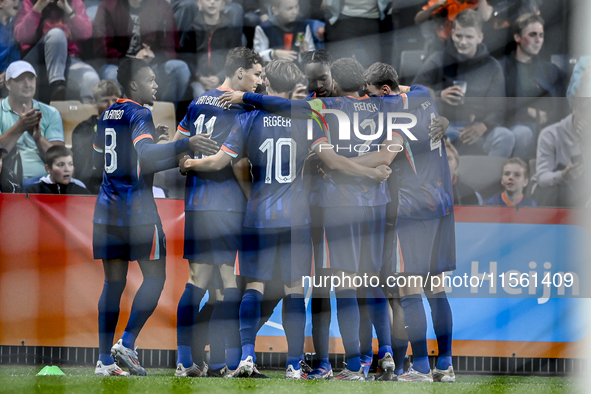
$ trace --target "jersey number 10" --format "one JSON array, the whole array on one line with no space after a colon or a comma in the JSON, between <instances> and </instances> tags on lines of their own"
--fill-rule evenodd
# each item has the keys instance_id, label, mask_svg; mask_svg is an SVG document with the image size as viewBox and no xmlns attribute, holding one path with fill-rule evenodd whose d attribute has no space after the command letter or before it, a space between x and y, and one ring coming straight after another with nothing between
<instances>
[{"instance_id":1,"label":"jersey number 10","mask_svg":"<svg viewBox=\"0 0 591 394\"><path fill-rule=\"evenodd\" d=\"M297 142L290 138L278 138L275 143L273 138L268 138L259 146L259 150L266 153L266 164L265 183L268 184L272 183L272 176L273 168L274 166L274 178L279 183L291 183L295 177L296 171L296 160ZM282 174L282 155L284 146L289 147L289 172L286 176ZM273 156L275 156L275 167L273 164Z\"/></svg>"}]
</instances>

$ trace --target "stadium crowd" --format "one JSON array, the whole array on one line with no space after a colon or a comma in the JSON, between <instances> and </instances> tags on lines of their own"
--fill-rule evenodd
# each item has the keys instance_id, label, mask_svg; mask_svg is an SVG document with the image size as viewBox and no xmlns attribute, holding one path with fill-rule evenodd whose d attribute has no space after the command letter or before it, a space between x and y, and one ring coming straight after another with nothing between
<instances>
[{"instance_id":1,"label":"stadium crowd","mask_svg":"<svg viewBox=\"0 0 591 394\"><path fill-rule=\"evenodd\" d=\"M254 340L268 309L283 299L285 329L289 344L286 378L331 377L325 315L330 308L319 296L312 303L317 363L314 370L305 371L302 363L304 306L299 279L305 275L290 265L277 275L260 261L274 262L275 257L261 256L269 244L278 245L278 255L296 253L307 256L305 244L314 239L316 260L320 260L318 228L324 228L326 244L350 237L363 253L347 265L357 249L352 245L330 248L336 272L380 272L390 252L389 273L435 275L455 269L455 252L453 230L453 205L584 207L590 201L582 180L589 173L582 148L591 120L581 93L590 80L585 57L571 73L564 21L556 16L557 4L567 7L567 1L437 0L406 2L404 7L381 0L271 0L267 1L176 0L103 0L88 10L82 0L0 0L0 81L3 98L0 104L0 184L2 192L98 194L94 222L93 255L104 262L105 282L99 305L99 359L95 372L100 375L125 375L116 360L136 375L146 375L133 350L135 339L156 306L165 280L165 241L150 190L157 185L172 195L173 183L137 180L143 191L131 205L142 212L112 216L129 208L108 198L130 188L115 177L118 170L145 162L143 177L179 166L187 179L185 258L189 260L190 276L177 310L178 376L261 376L254 365ZM376 288L359 290L344 286L336 289L338 318L348 363L337 379L364 380L373 356L370 337L374 326L379 343L377 380L455 381L451 359L452 316L444 289L401 288L395 297ZM319 132L313 142L297 141L316 153L318 166L337 186L320 186L322 175L307 185L295 184L306 157L294 157L287 176L280 167L250 179L249 163L263 162L295 142L273 145L262 131L263 118L271 113L286 117L272 126L286 128L297 98L317 99L327 108L349 110L367 94L368 105L384 110L408 110L422 122L426 146L416 145L400 132L387 138L425 154L407 162L388 149L355 157L337 154ZM308 190L311 212L322 206L320 225L312 214L296 226L282 204L263 207L257 204L275 178L278 184L275 194ZM127 263L137 259L144 275L123 337L112 346L121 295L126 285ZM62 117L52 103L66 100L93 103L98 112L73 130L71 150L66 148ZM173 102L179 119L173 141L155 144L151 132L166 136L168 127L153 128L151 113L143 108L156 100ZM426 318L421 299L423 289L429 301L439 349L438 365L431 371L426 350ZM428 256L408 246L419 224L432 231ZM366 226L381 229L370 250L364 250ZM409 341L414 352L414 369L402 370L403 361ZM210 320L208 338L195 345L195 330ZM125 123L130 138L115 145L115 128ZM388 307L403 318L402 328L391 326ZM200 365L204 342L210 344L210 365ZM469 173L492 181L476 186L468 183ZM425 192L408 180L415 177L434 187ZM241 277L235 275L234 258L240 249ZM400 184L383 183L394 169ZM276 279L285 286L271 292L266 287ZM205 292L210 291L209 306L198 309ZM393 213L387 209L388 198L399 199ZM449 196L453 201L423 201L434 196ZM432 263L411 269L413 259ZM383 247L396 239L396 251ZM241 129L230 133L237 118ZM347 176L363 180L349 185ZM380 265L359 267L366 260ZM189 149L197 154L176 157ZM224 108L225 103L244 105L240 107ZM348 236L338 232L351 225ZM397 224L389 234L386 223ZM573 102L567 104L567 86ZM133 227L129 234L118 227ZM258 221L248 216L258 211Z\"/></svg>"}]
</instances>

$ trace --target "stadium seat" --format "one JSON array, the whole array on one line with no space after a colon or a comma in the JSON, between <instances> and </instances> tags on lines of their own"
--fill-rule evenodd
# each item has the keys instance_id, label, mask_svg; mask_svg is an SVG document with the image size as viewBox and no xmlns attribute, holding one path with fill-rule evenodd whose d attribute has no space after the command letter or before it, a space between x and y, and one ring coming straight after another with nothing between
<instances>
[{"instance_id":1,"label":"stadium seat","mask_svg":"<svg viewBox=\"0 0 591 394\"><path fill-rule=\"evenodd\" d=\"M401 57L399 74L400 81L404 84L410 84L420 69L427 55L425 51L421 50L409 50L401 52Z\"/></svg>"},{"instance_id":2,"label":"stadium seat","mask_svg":"<svg viewBox=\"0 0 591 394\"><path fill-rule=\"evenodd\" d=\"M72 148L72 133L75 127L80 123L86 120L91 116L97 114L96 108L91 104L84 104L79 101L51 101L50 105L58 110L61 116L63 124L65 143L68 148Z\"/></svg>"},{"instance_id":3,"label":"stadium seat","mask_svg":"<svg viewBox=\"0 0 591 394\"><path fill-rule=\"evenodd\" d=\"M503 190L501 184L501 176L503 167L507 159L496 157L472 155L468 155L459 157L459 170L458 179L481 194L484 201Z\"/></svg>"}]
</instances>

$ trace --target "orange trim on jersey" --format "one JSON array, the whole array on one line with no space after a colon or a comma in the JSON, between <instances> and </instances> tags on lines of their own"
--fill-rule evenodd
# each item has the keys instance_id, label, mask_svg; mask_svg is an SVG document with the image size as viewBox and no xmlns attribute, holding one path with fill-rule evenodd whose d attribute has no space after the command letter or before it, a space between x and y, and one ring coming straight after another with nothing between
<instances>
[{"instance_id":1,"label":"orange trim on jersey","mask_svg":"<svg viewBox=\"0 0 591 394\"><path fill-rule=\"evenodd\" d=\"M148 139L148 138L153 140L153 137L149 134L143 134L134 139L133 143L134 145L139 141L143 139Z\"/></svg>"},{"instance_id":2,"label":"orange trim on jersey","mask_svg":"<svg viewBox=\"0 0 591 394\"><path fill-rule=\"evenodd\" d=\"M325 249L327 266L324 268L331 268L330 261L330 255L328 243L326 236L326 232L324 229L324 237Z\"/></svg>"},{"instance_id":3,"label":"orange trim on jersey","mask_svg":"<svg viewBox=\"0 0 591 394\"><path fill-rule=\"evenodd\" d=\"M94 144L93 143L93 147L96 151L103 152L103 149L102 149Z\"/></svg>"},{"instance_id":4,"label":"orange trim on jersey","mask_svg":"<svg viewBox=\"0 0 591 394\"><path fill-rule=\"evenodd\" d=\"M408 149L405 149L405 153L408 160L412 168L416 175L417 172L413 161L411 157Z\"/></svg>"},{"instance_id":5,"label":"orange trim on jersey","mask_svg":"<svg viewBox=\"0 0 591 394\"><path fill-rule=\"evenodd\" d=\"M230 88L225 87L221 87L221 86L215 89L218 89L216 90L224 91L228 91L233 92L234 90Z\"/></svg>"},{"instance_id":6,"label":"orange trim on jersey","mask_svg":"<svg viewBox=\"0 0 591 394\"><path fill-rule=\"evenodd\" d=\"M402 93L401 96L403 99L403 107L404 109L408 109L408 106L407 97L406 93Z\"/></svg>"},{"instance_id":7,"label":"orange trim on jersey","mask_svg":"<svg viewBox=\"0 0 591 394\"><path fill-rule=\"evenodd\" d=\"M190 132L191 131L187 130L179 125L176 127L180 130L190 134Z\"/></svg>"},{"instance_id":8,"label":"orange trim on jersey","mask_svg":"<svg viewBox=\"0 0 591 394\"><path fill-rule=\"evenodd\" d=\"M501 195L501 197L503 201L508 206L515 206L519 204L522 200L524 197L523 192L521 195L520 199L515 204L511 203L507 197L506 196L506 191L504 191Z\"/></svg>"},{"instance_id":9,"label":"orange trim on jersey","mask_svg":"<svg viewBox=\"0 0 591 394\"><path fill-rule=\"evenodd\" d=\"M350 97L355 99L358 100L362 100L370 98L370 96L366 94L367 95L365 95L361 97L347 96L345 97Z\"/></svg>"},{"instance_id":10,"label":"orange trim on jersey","mask_svg":"<svg viewBox=\"0 0 591 394\"><path fill-rule=\"evenodd\" d=\"M152 247L149 260L155 260L156 258L156 247L158 242L157 233L157 228L155 225Z\"/></svg>"},{"instance_id":11,"label":"orange trim on jersey","mask_svg":"<svg viewBox=\"0 0 591 394\"><path fill-rule=\"evenodd\" d=\"M326 137L322 137L312 143L311 146L314 146L318 144L319 143L324 142L328 143L328 138Z\"/></svg>"},{"instance_id":12,"label":"orange trim on jersey","mask_svg":"<svg viewBox=\"0 0 591 394\"><path fill-rule=\"evenodd\" d=\"M400 260L400 272L405 272L405 268L404 259L402 253L400 242L399 238L397 237L398 248L398 252Z\"/></svg>"},{"instance_id":13,"label":"orange trim on jersey","mask_svg":"<svg viewBox=\"0 0 591 394\"><path fill-rule=\"evenodd\" d=\"M142 105L138 103L133 100L129 99L121 99L121 98L117 100L117 103L122 103L129 102L134 103L138 105L143 107Z\"/></svg>"},{"instance_id":14,"label":"orange trim on jersey","mask_svg":"<svg viewBox=\"0 0 591 394\"><path fill-rule=\"evenodd\" d=\"M232 155L236 155L237 157L238 153L235 152L228 148L224 145L222 145L221 150L222 150Z\"/></svg>"},{"instance_id":15,"label":"orange trim on jersey","mask_svg":"<svg viewBox=\"0 0 591 394\"><path fill-rule=\"evenodd\" d=\"M235 275L240 275L239 260L239 254L237 251L235 259Z\"/></svg>"},{"instance_id":16,"label":"orange trim on jersey","mask_svg":"<svg viewBox=\"0 0 591 394\"><path fill-rule=\"evenodd\" d=\"M401 134L398 133L393 131L391 134L391 136L399 138L403 143L404 141L404 139Z\"/></svg>"}]
</instances>

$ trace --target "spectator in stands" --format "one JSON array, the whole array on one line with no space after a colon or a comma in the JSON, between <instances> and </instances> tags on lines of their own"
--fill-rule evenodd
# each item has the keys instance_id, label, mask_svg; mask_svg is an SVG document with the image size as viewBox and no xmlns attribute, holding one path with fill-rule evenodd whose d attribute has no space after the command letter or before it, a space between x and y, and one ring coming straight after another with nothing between
<instances>
[{"instance_id":1,"label":"spectator in stands","mask_svg":"<svg viewBox=\"0 0 591 394\"><path fill-rule=\"evenodd\" d=\"M386 0L326 0L326 20L325 37L326 47L335 59L346 57L353 57L357 60L366 68L375 62L382 61L389 62L388 48L380 46L380 21L384 20L386 11L390 1Z\"/></svg>"},{"instance_id":2,"label":"spectator in stands","mask_svg":"<svg viewBox=\"0 0 591 394\"><path fill-rule=\"evenodd\" d=\"M445 143L450 170L452 177L452 182L454 197L454 205L483 205L482 196L472 188L458 180L458 175L460 158L457 151L451 142L446 137Z\"/></svg>"},{"instance_id":3,"label":"spectator in stands","mask_svg":"<svg viewBox=\"0 0 591 394\"><path fill-rule=\"evenodd\" d=\"M92 24L85 11L83 0L24 0L23 5L17 17L15 25L15 38L21 45L25 55L24 59L31 63L49 84L49 100L64 100L68 98L79 99L84 102L92 102L91 94L92 86L98 82L99 78L95 70L89 65L83 62L77 57L79 52L79 43L89 39L92 35Z\"/></svg>"},{"instance_id":4,"label":"spectator in stands","mask_svg":"<svg viewBox=\"0 0 591 394\"><path fill-rule=\"evenodd\" d=\"M48 175L40 179L40 181L28 187L25 191L26 193L49 194L90 194L82 182L73 178L74 170L72 151L64 146L53 146L47 150L45 158L46 162L45 167Z\"/></svg>"},{"instance_id":5,"label":"spectator in stands","mask_svg":"<svg viewBox=\"0 0 591 394\"><path fill-rule=\"evenodd\" d=\"M242 24L238 25L231 20L226 13L221 12L224 8L224 0L198 0L199 9L189 30L181 34L181 57L189 66L194 80L191 84L194 99L205 92L219 87L225 78L225 61L228 51L233 48L241 46L242 40Z\"/></svg>"},{"instance_id":6,"label":"spectator in stands","mask_svg":"<svg viewBox=\"0 0 591 394\"><path fill-rule=\"evenodd\" d=\"M272 14L267 21L256 27L254 38L254 45L253 49L266 61L274 59L284 59L297 62L301 55L309 51L315 50L314 42L311 30L306 21L298 19L299 7L298 0L270 0Z\"/></svg>"},{"instance_id":7,"label":"spectator in stands","mask_svg":"<svg viewBox=\"0 0 591 394\"><path fill-rule=\"evenodd\" d=\"M484 25L485 37L484 42L492 56L496 58L501 58L515 49L513 38L513 27L516 21L521 15L528 14L533 14L540 15L543 0L480 0L481 3L486 2L490 3L488 10L488 18L483 19L488 22Z\"/></svg>"},{"instance_id":8,"label":"spectator in stands","mask_svg":"<svg viewBox=\"0 0 591 394\"><path fill-rule=\"evenodd\" d=\"M1 0L0 3L0 89L3 88L5 80L5 73L8 66L12 62L20 59L20 50L14 36L14 18L17 14L20 7L20 0Z\"/></svg>"},{"instance_id":9,"label":"spectator in stands","mask_svg":"<svg viewBox=\"0 0 591 394\"><path fill-rule=\"evenodd\" d=\"M121 97L121 90L116 82L109 80L100 80L93 88L94 105L97 109L98 115L93 115L89 118L76 126L72 134L72 140L73 162L78 177L86 186L92 194L98 194L99 189L102 181L103 168L94 168L92 157L93 145L98 119L101 114L112 105Z\"/></svg>"},{"instance_id":10,"label":"spectator in stands","mask_svg":"<svg viewBox=\"0 0 591 394\"><path fill-rule=\"evenodd\" d=\"M433 89L436 96L441 97L442 104L439 112L451 121L446 133L454 143L459 153L486 154L499 157L510 157L515 144L515 137L512 131L501 126L505 116L505 84L501 66L498 61L490 56L485 46L481 44L483 39L481 18L475 10L464 10L454 20L451 40L447 42L444 50L437 52L427 59L413 83L427 86ZM455 86L463 83L463 87Z\"/></svg>"},{"instance_id":11,"label":"spectator in stands","mask_svg":"<svg viewBox=\"0 0 591 394\"><path fill-rule=\"evenodd\" d=\"M503 168L501 181L504 191L492 197L487 201L487 205L500 206L519 206L536 207L537 205L535 201L529 197L524 195L524 190L529 182L528 171L528 165L518 157L514 157L507 160Z\"/></svg>"},{"instance_id":12,"label":"spectator in stands","mask_svg":"<svg viewBox=\"0 0 591 394\"><path fill-rule=\"evenodd\" d=\"M172 8L166 0L104 0L100 4L93 24L97 57L106 60L107 64L101 68L101 75L103 79L117 80L118 61L126 57L134 57L142 59L148 63L155 73L159 88L157 96L158 100L169 101L177 103L182 100L190 80L190 71L186 63L181 60L175 59L176 40L177 34Z\"/></svg>"},{"instance_id":13,"label":"spectator in stands","mask_svg":"<svg viewBox=\"0 0 591 394\"><path fill-rule=\"evenodd\" d=\"M38 181L46 173L43 160L46 152L52 145L64 145L64 135L62 122L59 112L54 108L39 102L33 99L36 91L36 73L31 64L20 60L10 64L6 71L6 86L9 92L8 97L0 102L0 144L10 152L16 147L22 161L22 183L23 189Z\"/></svg>"},{"instance_id":14,"label":"spectator in stands","mask_svg":"<svg viewBox=\"0 0 591 394\"><path fill-rule=\"evenodd\" d=\"M434 30L428 32L422 31L426 37L426 43L425 48L429 53L434 51L441 50L446 40L451 36L452 28L452 24L458 14L464 10L469 9L477 9L481 16L484 22L490 17L492 7L484 0L467 0L429 0L427 4L423 6L422 10L417 13L414 20L415 24L419 25L433 19Z\"/></svg>"},{"instance_id":15,"label":"spectator in stands","mask_svg":"<svg viewBox=\"0 0 591 394\"><path fill-rule=\"evenodd\" d=\"M197 0L172 0L171 4L173 9L174 17L177 25L179 36L179 43L180 47L186 46L184 42L185 39L190 37L186 34L191 32L195 20L202 6L200 3L203 3L207 7L212 0L203 1ZM231 25L243 27L244 15L244 11L241 5L231 0L222 0L223 17Z\"/></svg>"},{"instance_id":16,"label":"spectator in stands","mask_svg":"<svg viewBox=\"0 0 591 394\"><path fill-rule=\"evenodd\" d=\"M0 193L20 193L21 187L15 173L8 167L3 166L3 159L9 152L0 145Z\"/></svg>"},{"instance_id":17,"label":"spectator in stands","mask_svg":"<svg viewBox=\"0 0 591 394\"><path fill-rule=\"evenodd\" d=\"M540 206L571 207L584 206L589 196L582 195L584 189L583 176L585 172L585 160L589 161L588 156L583 153L583 137L589 133L591 122L589 110L589 98L580 97L580 91L573 100L572 114L558 122L547 127L541 131L538 141L536 160L536 173L533 179L532 196ZM588 78L589 71L583 78Z\"/></svg>"},{"instance_id":18,"label":"spectator in stands","mask_svg":"<svg viewBox=\"0 0 591 394\"><path fill-rule=\"evenodd\" d=\"M539 97L564 97L563 75L557 66L538 57L540 51L544 42L544 20L536 14L524 14L517 19L513 28L515 41L517 45L517 49L501 61L504 73L507 97L517 97L524 98L514 101L509 101L509 110L507 114L507 123L515 135L516 141L513 156L519 157L526 161L533 157L535 150L535 138L538 126L544 127L549 119L556 118L554 114L559 107L556 103L546 100L535 100Z\"/></svg>"}]
</instances>

